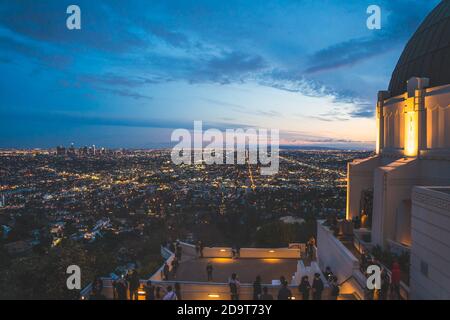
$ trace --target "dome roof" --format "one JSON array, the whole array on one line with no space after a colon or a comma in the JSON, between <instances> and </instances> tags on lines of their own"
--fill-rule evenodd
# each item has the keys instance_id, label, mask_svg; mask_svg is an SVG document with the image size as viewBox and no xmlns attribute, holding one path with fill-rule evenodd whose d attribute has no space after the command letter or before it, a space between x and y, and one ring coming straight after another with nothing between
<instances>
[{"instance_id":1,"label":"dome roof","mask_svg":"<svg viewBox=\"0 0 450 320\"><path fill-rule=\"evenodd\" d=\"M396 66L391 78L389 89L392 97L403 93L406 91L406 81L412 77L425 77L430 79L430 87L450 84L450 0L443 0L424 20L407 44Z\"/></svg>"}]
</instances>

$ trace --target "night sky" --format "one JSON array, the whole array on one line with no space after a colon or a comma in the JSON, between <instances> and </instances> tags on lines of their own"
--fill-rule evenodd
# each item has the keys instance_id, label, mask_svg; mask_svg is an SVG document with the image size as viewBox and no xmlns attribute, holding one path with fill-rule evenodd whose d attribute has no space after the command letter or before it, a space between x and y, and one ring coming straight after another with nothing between
<instances>
[{"instance_id":1,"label":"night sky","mask_svg":"<svg viewBox=\"0 0 450 320\"><path fill-rule=\"evenodd\" d=\"M342 147L373 147L375 138L374 108L377 91L387 89L392 72L405 44L423 19L439 1L435 0L387 0L271 1L259 0L123 1L35 1L1 0L0 5L0 148L44 148L73 143L77 146L88 145L112 147L146 148L166 146L174 128L192 128L194 120L203 120L206 126L223 130L237 127L280 128L282 144ZM372 4L378 4L382 10L382 30L370 30L366 27L367 7ZM76 3L81 9L81 30L67 30L66 25L66 7Z\"/></svg>"}]
</instances>

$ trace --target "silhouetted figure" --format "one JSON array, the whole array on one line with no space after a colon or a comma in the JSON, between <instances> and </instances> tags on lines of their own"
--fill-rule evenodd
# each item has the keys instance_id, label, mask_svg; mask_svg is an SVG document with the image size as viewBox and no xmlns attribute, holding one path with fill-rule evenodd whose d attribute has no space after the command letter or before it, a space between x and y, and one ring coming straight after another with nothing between
<instances>
[{"instance_id":1,"label":"silhouetted figure","mask_svg":"<svg viewBox=\"0 0 450 320\"><path fill-rule=\"evenodd\" d=\"M155 288L150 280L148 280L144 288L145 294L145 299L148 300L155 300Z\"/></svg>"},{"instance_id":2,"label":"silhouetted figure","mask_svg":"<svg viewBox=\"0 0 450 320\"><path fill-rule=\"evenodd\" d=\"M255 280L253 284L253 300L259 300L261 296L262 292L261 279L262 278L258 275Z\"/></svg>"},{"instance_id":3,"label":"silhouetted figure","mask_svg":"<svg viewBox=\"0 0 450 320\"><path fill-rule=\"evenodd\" d=\"M199 258L200 254L200 249L199 240L195 245L196 258Z\"/></svg>"},{"instance_id":4,"label":"silhouetted figure","mask_svg":"<svg viewBox=\"0 0 450 320\"><path fill-rule=\"evenodd\" d=\"M333 275L330 280L331 290L331 299L336 301L340 293L340 289L338 284L337 277Z\"/></svg>"},{"instance_id":5,"label":"silhouetted figure","mask_svg":"<svg viewBox=\"0 0 450 320\"><path fill-rule=\"evenodd\" d=\"M179 262L180 260L181 262L182 254L182 247L180 243L178 241L176 244L175 251L175 255Z\"/></svg>"},{"instance_id":6,"label":"silhouetted figure","mask_svg":"<svg viewBox=\"0 0 450 320\"><path fill-rule=\"evenodd\" d=\"M182 300L181 292L181 288L179 283L175 283L174 288L175 293L177 297L177 300Z\"/></svg>"},{"instance_id":7,"label":"silhouetted figure","mask_svg":"<svg viewBox=\"0 0 450 320\"><path fill-rule=\"evenodd\" d=\"M303 300L309 300L311 287L309 280L307 275L306 275L302 277L301 282L298 288Z\"/></svg>"},{"instance_id":8,"label":"silhouetted figure","mask_svg":"<svg viewBox=\"0 0 450 320\"><path fill-rule=\"evenodd\" d=\"M167 288L167 292L165 296L164 295L163 300L177 300L177 296L175 292L173 291L172 286L169 285Z\"/></svg>"},{"instance_id":9,"label":"silhouetted figure","mask_svg":"<svg viewBox=\"0 0 450 320\"><path fill-rule=\"evenodd\" d=\"M173 275L175 279L176 277L176 276L179 264L179 259L175 257L172 261L171 265L172 267L172 275Z\"/></svg>"},{"instance_id":10,"label":"silhouetted figure","mask_svg":"<svg viewBox=\"0 0 450 320\"><path fill-rule=\"evenodd\" d=\"M263 287L263 292L260 298L260 300L273 300L273 296L272 295L268 293L268 289L267 287Z\"/></svg>"},{"instance_id":11,"label":"silhouetted figure","mask_svg":"<svg viewBox=\"0 0 450 320\"><path fill-rule=\"evenodd\" d=\"M163 276L164 280L167 280L165 281L169 280L170 270L169 272L169 267L167 263L165 263L163 269Z\"/></svg>"},{"instance_id":12,"label":"silhouetted figure","mask_svg":"<svg viewBox=\"0 0 450 320\"><path fill-rule=\"evenodd\" d=\"M161 300L162 296L161 298L161 287L157 286L155 289L155 300Z\"/></svg>"},{"instance_id":13,"label":"silhouetted figure","mask_svg":"<svg viewBox=\"0 0 450 320\"><path fill-rule=\"evenodd\" d=\"M381 274L381 286L379 296L379 300L387 300L387 297L389 289L389 276L384 268Z\"/></svg>"},{"instance_id":14,"label":"silhouetted figure","mask_svg":"<svg viewBox=\"0 0 450 320\"><path fill-rule=\"evenodd\" d=\"M213 277L213 266L211 262L208 262L206 267L207 277L207 281L212 281Z\"/></svg>"},{"instance_id":15,"label":"silhouetted figure","mask_svg":"<svg viewBox=\"0 0 450 320\"><path fill-rule=\"evenodd\" d=\"M330 267L328 266L327 266L324 273L325 278L327 281L331 281L332 280L331 276L332 278L333 274Z\"/></svg>"},{"instance_id":16,"label":"silhouetted figure","mask_svg":"<svg viewBox=\"0 0 450 320\"><path fill-rule=\"evenodd\" d=\"M106 298L102 295L103 285L103 281L100 277L96 277L92 284L92 290L90 296L90 300L102 300Z\"/></svg>"},{"instance_id":17,"label":"silhouetted figure","mask_svg":"<svg viewBox=\"0 0 450 320\"><path fill-rule=\"evenodd\" d=\"M316 273L314 277L313 286L312 284L313 296L313 300L321 300L322 294L324 287L324 285L319 273Z\"/></svg>"},{"instance_id":18,"label":"silhouetted figure","mask_svg":"<svg viewBox=\"0 0 450 320\"><path fill-rule=\"evenodd\" d=\"M204 246L202 242L200 240L199 243L199 248L200 254L200 258L203 258L203 252Z\"/></svg>"},{"instance_id":19,"label":"silhouetted figure","mask_svg":"<svg viewBox=\"0 0 450 320\"><path fill-rule=\"evenodd\" d=\"M400 290L401 272L400 267L397 261L395 260L393 261L391 272L391 294L392 298L397 299L401 299Z\"/></svg>"},{"instance_id":20,"label":"silhouetted figure","mask_svg":"<svg viewBox=\"0 0 450 320\"><path fill-rule=\"evenodd\" d=\"M233 272L229 281L230 292L231 300L239 300L240 284L240 282L239 282L236 274L234 273Z\"/></svg>"},{"instance_id":21,"label":"silhouetted figure","mask_svg":"<svg viewBox=\"0 0 450 320\"><path fill-rule=\"evenodd\" d=\"M125 280L121 278L120 280L115 281L113 285L116 293L116 298L119 300L127 300L127 292L128 286Z\"/></svg>"},{"instance_id":22,"label":"silhouetted figure","mask_svg":"<svg viewBox=\"0 0 450 320\"><path fill-rule=\"evenodd\" d=\"M281 286L278 293L278 300L290 300L292 296L292 294L290 290L288 289L287 285L287 281L284 281Z\"/></svg>"},{"instance_id":23,"label":"silhouetted figure","mask_svg":"<svg viewBox=\"0 0 450 320\"><path fill-rule=\"evenodd\" d=\"M134 270L128 275L127 276L127 280L129 284L129 292L130 300L138 300L138 290L140 285L139 278L138 274L136 270Z\"/></svg>"}]
</instances>

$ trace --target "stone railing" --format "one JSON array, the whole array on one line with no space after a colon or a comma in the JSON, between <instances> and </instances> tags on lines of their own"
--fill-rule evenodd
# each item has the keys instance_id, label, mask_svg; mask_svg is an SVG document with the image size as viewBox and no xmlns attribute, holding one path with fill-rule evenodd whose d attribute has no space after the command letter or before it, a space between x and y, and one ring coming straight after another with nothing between
<instances>
[{"instance_id":1,"label":"stone railing","mask_svg":"<svg viewBox=\"0 0 450 320\"><path fill-rule=\"evenodd\" d=\"M305 250L305 244L298 244L299 248L241 248L239 258L264 259L268 259L272 258L283 259L300 259L302 254ZM232 258L232 247L203 247L203 257L208 258ZM194 245L183 242L179 242L182 246L183 250L183 254L189 254L195 256L196 254Z\"/></svg>"}]
</instances>

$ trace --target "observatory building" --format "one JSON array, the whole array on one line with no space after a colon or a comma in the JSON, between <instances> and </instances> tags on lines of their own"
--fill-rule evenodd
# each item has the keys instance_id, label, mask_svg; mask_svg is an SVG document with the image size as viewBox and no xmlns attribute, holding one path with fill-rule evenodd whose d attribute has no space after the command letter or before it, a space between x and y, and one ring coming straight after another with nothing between
<instances>
[{"instance_id":1,"label":"observatory building","mask_svg":"<svg viewBox=\"0 0 450 320\"><path fill-rule=\"evenodd\" d=\"M443 0L424 20L407 44L392 75L388 91L379 91L376 109L377 139L375 156L348 163L348 175L346 221L353 221L351 234L353 246L346 254L350 254L353 249L370 252L375 247L400 255L406 253L410 256L409 279L404 280L410 285L404 285L406 295L413 299L450 299L450 74L450 0ZM319 229L318 249L320 257L329 264L333 264L330 258L325 257L328 250L326 240L321 242ZM337 257L337 265L346 259Z\"/></svg>"}]
</instances>

